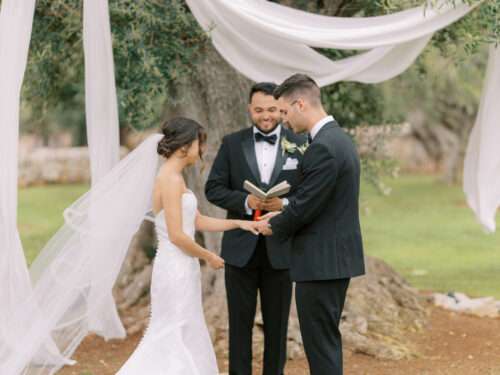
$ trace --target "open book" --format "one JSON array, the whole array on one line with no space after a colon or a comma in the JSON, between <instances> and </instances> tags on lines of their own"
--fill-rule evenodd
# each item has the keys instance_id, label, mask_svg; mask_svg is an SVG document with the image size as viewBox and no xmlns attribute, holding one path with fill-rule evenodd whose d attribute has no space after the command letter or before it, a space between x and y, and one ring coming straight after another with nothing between
<instances>
[{"instance_id":1,"label":"open book","mask_svg":"<svg viewBox=\"0 0 500 375\"><path fill-rule=\"evenodd\" d=\"M245 190L246 190L260 199L264 200L265 199L277 197L287 194L290 190L291 186L289 185L287 181L283 181L270 189L266 192L265 192L247 180L245 180L244 185Z\"/></svg>"}]
</instances>

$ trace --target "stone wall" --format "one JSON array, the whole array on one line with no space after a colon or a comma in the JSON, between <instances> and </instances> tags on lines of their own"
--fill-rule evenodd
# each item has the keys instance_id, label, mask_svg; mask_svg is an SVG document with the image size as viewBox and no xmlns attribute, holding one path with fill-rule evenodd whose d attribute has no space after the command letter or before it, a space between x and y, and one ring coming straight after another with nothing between
<instances>
[{"instance_id":1,"label":"stone wall","mask_svg":"<svg viewBox=\"0 0 500 375\"><path fill-rule=\"evenodd\" d=\"M63 183L86 183L90 181L90 172L89 155L87 147L70 147L58 148L36 147L28 152L21 152L19 163L19 186L24 187L35 185ZM128 152L127 149L122 147L121 152L122 157Z\"/></svg>"}]
</instances>

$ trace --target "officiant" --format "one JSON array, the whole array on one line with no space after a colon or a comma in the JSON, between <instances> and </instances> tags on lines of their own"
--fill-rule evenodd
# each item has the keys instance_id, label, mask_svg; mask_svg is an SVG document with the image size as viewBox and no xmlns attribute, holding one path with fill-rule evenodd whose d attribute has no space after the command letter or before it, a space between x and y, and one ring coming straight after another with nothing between
<instances>
[{"instance_id":1,"label":"officiant","mask_svg":"<svg viewBox=\"0 0 500 375\"><path fill-rule=\"evenodd\" d=\"M288 204L287 196L293 193L300 180L298 168L307 139L293 133L281 124L281 111L273 95L276 84L264 82L253 85L250 92L248 110L253 126L225 136L215 159L205 187L206 198L213 204L227 210L227 218L251 220L268 211L280 211ZM291 242L272 237L256 236L240 230L234 230L223 234L221 255L225 261L225 281L229 320L229 375L252 375L252 332L256 313L257 299L259 294L264 325L264 348L263 375L283 375L286 358L287 333L292 291L292 285L289 275ZM262 200L243 189L245 179L265 191L286 180L291 186L291 191L283 196Z\"/></svg>"}]
</instances>

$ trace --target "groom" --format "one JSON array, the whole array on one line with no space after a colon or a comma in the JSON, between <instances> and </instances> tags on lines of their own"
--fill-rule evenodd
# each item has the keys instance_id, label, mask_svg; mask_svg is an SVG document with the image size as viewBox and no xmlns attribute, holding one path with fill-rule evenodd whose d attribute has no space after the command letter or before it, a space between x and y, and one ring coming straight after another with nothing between
<instances>
[{"instance_id":1,"label":"groom","mask_svg":"<svg viewBox=\"0 0 500 375\"><path fill-rule=\"evenodd\" d=\"M328 116L321 103L320 90L315 81L306 75L296 74L283 82L274 92L275 98L279 98L284 120L298 133L307 132L310 144L305 152L301 166L302 180L285 210L279 214L268 214L259 232L268 235L273 234L280 238L293 238L291 267L290 271L292 280L296 282L296 299L299 321L305 350L311 375L339 375L343 374L341 335L339 325L350 278L364 274L364 262L358 203L360 171L359 159L354 144L344 130L340 128L332 116Z\"/></svg>"},{"instance_id":2,"label":"groom","mask_svg":"<svg viewBox=\"0 0 500 375\"><path fill-rule=\"evenodd\" d=\"M285 367L288 322L292 291L292 285L289 274L289 257L291 242L287 239L281 240L274 237L258 236L239 230L224 233L221 256L225 259L225 279L229 317L229 375L252 375L252 333L256 312L257 296L259 292L264 326L264 352L263 375L282 375ZM288 203L286 198L275 198L264 201L246 192L243 187L244 181L248 180L265 191L285 180L292 186L292 193L299 180L298 165L302 156L298 150L288 147L293 143L300 147L306 140L280 125L281 115L277 100L273 96L276 85L272 83L258 83L251 88L248 108L253 126L224 137L206 184L205 193L210 202L228 211L228 218L252 219L256 211L280 211Z\"/></svg>"}]
</instances>

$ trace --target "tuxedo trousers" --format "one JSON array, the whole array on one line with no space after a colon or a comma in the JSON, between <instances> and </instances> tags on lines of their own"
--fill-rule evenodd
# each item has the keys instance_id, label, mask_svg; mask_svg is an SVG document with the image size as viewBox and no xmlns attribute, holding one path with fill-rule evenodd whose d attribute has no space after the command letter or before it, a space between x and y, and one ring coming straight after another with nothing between
<instances>
[{"instance_id":1,"label":"tuxedo trousers","mask_svg":"<svg viewBox=\"0 0 500 375\"><path fill-rule=\"evenodd\" d=\"M339 326L350 279L332 280L301 282L296 282L296 302L300 328L306 355L309 365L311 375L343 375L342 339Z\"/></svg>"},{"instance_id":2,"label":"tuxedo trousers","mask_svg":"<svg viewBox=\"0 0 500 375\"><path fill-rule=\"evenodd\" d=\"M292 293L292 284L288 270L281 270L273 269L268 258L265 239L261 234L254 253L248 263L243 267L235 267L226 263L225 270L225 280L229 318L229 375L252 375L252 336L257 304L257 297L259 294L263 321L264 343L263 375L283 375L286 361L288 321L289 317Z\"/></svg>"}]
</instances>

